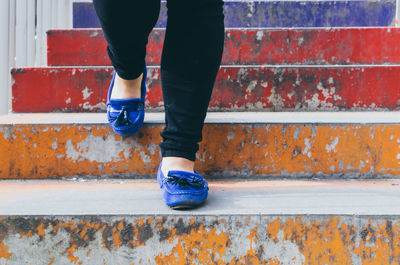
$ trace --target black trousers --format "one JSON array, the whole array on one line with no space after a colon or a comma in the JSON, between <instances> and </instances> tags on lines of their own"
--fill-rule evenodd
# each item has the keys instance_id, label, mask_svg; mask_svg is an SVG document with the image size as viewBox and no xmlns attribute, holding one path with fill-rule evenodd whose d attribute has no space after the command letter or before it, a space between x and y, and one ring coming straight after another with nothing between
<instances>
[{"instance_id":1,"label":"black trousers","mask_svg":"<svg viewBox=\"0 0 400 265\"><path fill-rule=\"evenodd\" d=\"M186 158L195 162L195 155L198 150L198 144L202 139L202 130L214 83L221 62L224 40L224 27L223 0L167 0L168 18L161 62L161 79L166 119L166 125L161 134L163 141L159 144L162 157L173 156ZM119 76L124 79L136 79L143 71L145 63L146 47L148 36L158 19L160 8L160 0L94 0L94 5L105 35L108 44L107 51L113 65Z\"/></svg>"}]
</instances>

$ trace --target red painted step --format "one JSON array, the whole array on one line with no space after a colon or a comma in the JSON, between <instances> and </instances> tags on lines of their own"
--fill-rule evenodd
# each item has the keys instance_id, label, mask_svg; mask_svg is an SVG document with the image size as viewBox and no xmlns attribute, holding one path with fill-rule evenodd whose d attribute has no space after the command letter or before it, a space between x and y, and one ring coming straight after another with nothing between
<instances>
[{"instance_id":1,"label":"red painted step","mask_svg":"<svg viewBox=\"0 0 400 265\"><path fill-rule=\"evenodd\" d=\"M400 28L334 28L332 29L287 29L283 30L261 29L227 29L225 37L225 47L222 65L301 64L367 64L400 63ZM49 30L48 35L48 66L62 66L66 65L77 66L98 66L111 65L106 53L106 45L102 32L96 29L88 30ZM159 65L165 30L158 29L153 31L149 38L147 61L148 65Z\"/></svg>"},{"instance_id":2,"label":"red painted step","mask_svg":"<svg viewBox=\"0 0 400 265\"><path fill-rule=\"evenodd\" d=\"M212 110L227 110L231 111L242 110L258 111L262 110L289 111L293 110L300 111L324 110L328 111L339 110L400 110L400 65L394 66L343 66L339 67L327 66L306 67L298 66L285 67L281 66L259 67L222 67L218 74L213 95L210 105ZM13 96L12 107L14 112L100 112L105 110L106 95L113 68L87 67L50 67L48 68L28 68L12 69L12 76L13 80L12 91ZM148 83L147 106L148 110L162 110L163 103L159 77L159 67L149 67L147 85Z\"/></svg>"}]
</instances>

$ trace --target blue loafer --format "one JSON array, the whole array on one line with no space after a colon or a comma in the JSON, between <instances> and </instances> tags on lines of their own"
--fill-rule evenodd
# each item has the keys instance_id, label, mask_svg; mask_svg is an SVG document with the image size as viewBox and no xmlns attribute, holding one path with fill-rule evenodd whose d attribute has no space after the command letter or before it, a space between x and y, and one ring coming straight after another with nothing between
<instances>
[{"instance_id":1,"label":"blue loafer","mask_svg":"<svg viewBox=\"0 0 400 265\"><path fill-rule=\"evenodd\" d=\"M193 173L184 171L175 170L171 170L168 172L168 176L164 176L161 170L161 163L157 173L157 179L161 189L162 189L162 195L165 202L168 206L174 209L188 209L196 207L204 203L208 195L208 184L201 175L197 174L197 172Z\"/></svg>"},{"instance_id":2,"label":"blue loafer","mask_svg":"<svg viewBox=\"0 0 400 265\"><path fill-rule=\"evenodd\" d=\"M114 71L113 77L109 89L107 99L107 115L108 121L114 131L118 134L123 136L127 136L135 134L142 126L144 119L145 111L144 111L146 91L146 81L147 71L146 66L143 73L143 77L141 85L141 98L123 99L111 99L111 95L115 80L116 72Z\"/></svg>"}]
</instances>

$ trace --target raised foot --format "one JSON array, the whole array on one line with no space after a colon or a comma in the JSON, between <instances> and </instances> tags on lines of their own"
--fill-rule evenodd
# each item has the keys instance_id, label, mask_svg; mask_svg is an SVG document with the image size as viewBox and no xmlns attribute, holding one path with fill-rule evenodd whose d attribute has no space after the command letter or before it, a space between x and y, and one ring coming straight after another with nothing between
<instances>
[{"instance_id":1,"label":"raised foot","mask_svg":"<svg viewBox=\"0 0 400 265\"><path fill-rule=\"evenodd\" d=\"M138 78L131 80L127 80L123 79L116 74L114 84L111 95L111 99L123 99L140 98L141 96L141 86L143 75L142 73Z\"/></svg>"}]
</instances>

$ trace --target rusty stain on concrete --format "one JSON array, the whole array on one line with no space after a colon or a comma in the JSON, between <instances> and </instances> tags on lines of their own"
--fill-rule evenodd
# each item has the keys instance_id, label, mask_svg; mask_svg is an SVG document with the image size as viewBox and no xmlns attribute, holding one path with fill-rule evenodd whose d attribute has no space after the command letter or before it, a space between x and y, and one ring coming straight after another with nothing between
<instances>
[{"instance_id":1,"label":"rusty stain on concrete","mask_svg":"<svg viewBox=\"0 0 400 265\"><path fill-rule=\"evenodd\" d=\"M339 264L396 264L400 258L399 236L400 224L399 218L394 216L242 216L172 216L160 216L114 217L110 216L54 217L5 217L0 223L0 263L9 265L22 264L34 260L40 264L198 264Z\"/></svg>"},{"instance_id":2,"label":"rusty stain on concrete","mask_svg":"<svg viewBox=\"0 0 400 265\"><path fill-rule=\"evenodd\" d=\"M360 174L378 177L392 177L400 174L400 165L398 161L400 150L399 138L392 135L400 135L400 126L395 124L341 124L329 125L296 124L292 125L276 124L206 124L203 133L204 140L199 149L197 169L211 177L225 177L246 176L250 177L265 176L309 177L316 175L328 177L335 174ZM79 176L100 177L113 176L126 177L154 175L161 160L158 146L163 125L148 124L134 137L121 137L113 133L107 125L96 125L60 124L58 125L4 125L0 127L0 178L53 178Z\"/></svg>"}]
</instances>

